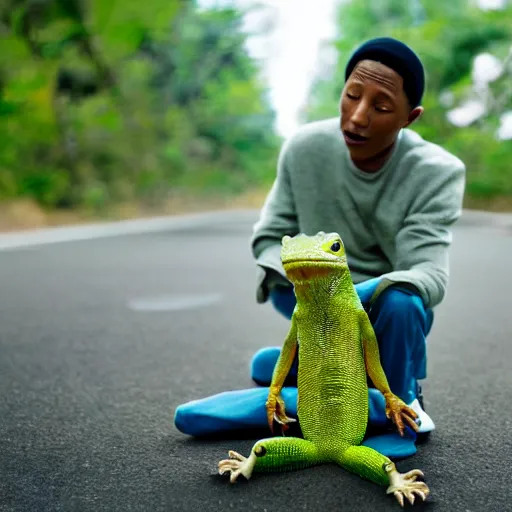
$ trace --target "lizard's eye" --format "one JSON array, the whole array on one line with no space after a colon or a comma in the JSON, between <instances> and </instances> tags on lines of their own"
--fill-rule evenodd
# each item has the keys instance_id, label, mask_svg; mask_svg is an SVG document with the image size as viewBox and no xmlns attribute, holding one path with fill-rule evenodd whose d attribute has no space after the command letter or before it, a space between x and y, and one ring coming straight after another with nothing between
<instances>
[{"instance_id":1,"label":"lizard's eye","mask_svg":"<svg viewBox=\"0 0 512 512\"><path fill-rule=\"evenodd\" d=\"M338 242L334 242L331 247L331 251L336 252L338 252L341 248L341 244Z\"/></svg>"},{"instance_id":2,"label":"lizard's eye","mask_svg":"<svg viewBox=\"0 0 512 512\"><path fill-rule=\"evenodd\" d=\"M260 445L254 451L254 452L257 457L261 457L265 455L267 452L266 448L265 447Z\"/></svg>"}]
</instances>

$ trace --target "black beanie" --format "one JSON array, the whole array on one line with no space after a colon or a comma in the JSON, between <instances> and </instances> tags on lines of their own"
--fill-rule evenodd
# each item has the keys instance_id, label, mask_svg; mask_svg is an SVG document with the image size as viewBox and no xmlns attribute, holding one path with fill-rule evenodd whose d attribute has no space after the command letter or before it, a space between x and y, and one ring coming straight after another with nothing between
<instances>
[{"instance_id":1,"label":"black beanie","mask_svg":"<svg viewBox=\"0 0 512 512\"><path fill-rule=\"evenodd\" d=\"M395 39L385 37L370 40L361 45L352 55L347 65L345 72L345 79L347 80L358 62L367 59L380 62L396 71L403 79L403 85L404 91L410 102L411 108L415 108L420 104L424 92L425 82L424 68L420 60L413 50L405 44Z\"/></svg>"}]
</instances>

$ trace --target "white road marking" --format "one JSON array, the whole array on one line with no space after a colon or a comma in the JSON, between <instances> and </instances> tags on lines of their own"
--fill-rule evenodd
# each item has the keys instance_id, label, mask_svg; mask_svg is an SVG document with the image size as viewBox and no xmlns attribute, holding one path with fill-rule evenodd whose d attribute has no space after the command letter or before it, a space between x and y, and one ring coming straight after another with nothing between
<instances>
[{"instance_id":1,"label":"white road marking","mask_svg":"<svg viewBox=\"0 0 512 512\"><path fill-rule=\"evenodd\" d=\"M222 294L182 294L159 296L134 299L128 302L128 307L134 311L145 312L179 311L203 307L220 302L223 298Z\"/></svg>"},{"instance_id":2,"label":"white road marking","mask_svg":"<svg viewBox=\"0 0 512 512\"><path fill-rule=\"evenodd\" d=\"M47 228L0 234L0 251L39 246L48 244L89 240L101 238L170 231L205 226L218 225L229 221L255 223L259 214L258 210L248 209L239 210L223 210L193 214L169 216L82 225ZM510 228L512 224L512 214L465 210L457 225L475 225Z\"/></svg>"},{"instance_id":3,"label":"white road marking","mask_svg":"<svg viewBox=\"0 0 512 512\"><path fill-rule=\"evenodd\" d=\"M10 233L0 234L0 251L57 243L88 240L100 238L156 232L162 232L208 225L213 225L231 221L235 218L236 222L247 220L253 223L257 218L257 212L253 210L223 210L194 214L170 216L103 223L38 229Z\"/></svg>"}]
</instances>

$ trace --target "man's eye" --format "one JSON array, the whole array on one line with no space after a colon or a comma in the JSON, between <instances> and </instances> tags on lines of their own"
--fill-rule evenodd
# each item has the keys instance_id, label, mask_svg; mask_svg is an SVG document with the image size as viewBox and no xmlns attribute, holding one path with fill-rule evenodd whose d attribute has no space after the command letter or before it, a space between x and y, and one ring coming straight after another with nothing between
<instances>
[{"instance_id":1,"label":"man's eye","mask_svg":"<svg viewBox=\"0 0 512 512\"><path fill-rule=\"evenodd\" d=\"M351 99L355 100L358 99L357 96L347 93L346 96Z\"/></svg>"},{"instance_id":2,"label":"man's eye","mask_svg":"<svg viewBox=\"0 0 512 512\"><path fill-rule=\"evenodd\" d=\"M338 252L341 248L341 246L339 242L336 242L332 244L331 249L334 252Z\"/></svg>"},{"instance_id":3,"label":"man's eye","mask_svg":"<svg viewBox=\"0 0 512 512\"><path fill-rule=\"evenodd\" d=\"M386 107L382 106L376 106L375 109L379 112L390 112L390 109Z\"/></svg>"}]
</instances>

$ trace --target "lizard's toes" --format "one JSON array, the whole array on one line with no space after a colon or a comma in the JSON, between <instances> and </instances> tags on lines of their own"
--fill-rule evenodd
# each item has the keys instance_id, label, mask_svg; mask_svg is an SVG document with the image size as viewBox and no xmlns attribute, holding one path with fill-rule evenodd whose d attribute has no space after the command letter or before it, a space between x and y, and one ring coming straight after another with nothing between
<instances>
[{"instance_id":1,"label":"lizard's toes","mask_svg":"<svg viewBox=\"0 0 512 512\"><path fill-rule=\"evenodd\" d=\"M218 466L219 474L223 475L224 474L228 471L232 471L230 470L233 469L233 465L231 460L221 460L218 464Z\"/></svg>"},{"instance_id":2,"label":"lizard's toes","mask_svg":"<svg viewBox=\"0 0 512 512\"><path fill-rule=\"evenodd\" d=\"M283 415L278 415L276 412L274 415L274 420L281 425L285 425L289 423L293 423L297 421L296 419L288 417L289 416Z\"/></svg>"},{"instance_id":3,"label":"lizard's toes","mask_svg":"<svg viewBox=\"0 0 512 512\"><path fill-rule=\"evenodd\" d=\"M429 493L428 487L425 491L423 491L419 489L415 489L413 492L417 494L422 500L423 501L425 501Z\"/></svg>"},{"instance_id":4,"label":"lizard's toes","mask_svg":"<svg viewBox=\"0 0 512 512\"><path fill-rule=\"evenodd\" d=\"M403 474L402 473L402 478L407 481L415 481L417 477L424 477L424 473L420 470L419 469L415 469Z\"/></svg>"},{"instance_id":5,"label":"lizard's toes","mask_svg":"<svg viewBox=\"0 0 512 512\"><path fill-rule=\"evenodd\" d=\"M391 465L389 470L390 484L387 491L388 494L392 493L403 508L404 504L404 497L413 505L417 497L424 501L430 493L430 491L426 483L422 481L415 481L419 477L424 477L423 473L420 469L415 469L403 474L401 474Z\"/></svg>"},{"instance_id":6,"label":"lizard's toes","mask_svg":"<svg viewBox=\"0 0 512 512\"><path fill-rule=\"evenodd\" d=\"M415 500L414 493L410 491L406 490L405 492L404 490L404 495L408 500L411 504L412 505L413 505Z\"/></svg>"},{"instance_id":7,"label":"lizard's toes","mask_svg":"<svg viewBox=\"0 0 512 512\"><path fill-rule=\"evenodd\" d=\"M229 450L228 454L231 459L235 459L241 462L244 462L246 459L246 457L235 451L231 450Z\"/></svg>"},{"instance_id":8,"label":"lizard's toes","mask_svg":"<svg viewBox=\"0 0 512 512\"><path fill-rule=\"evenodd\" d=\"M236 461L234 461L231 459L226 459L219 461L218 465L219 469L225 469L223 470L229 469L236 466L237 465Z\"/></svg>"},{"instance_id":9,"label":"lizard's toes","mask_svg":"<svg viewBox=\"0 0 512 512\"><path fill-rule=\"evenodd\" d=\"M240 474L241 472L241 466L240 462L228 459L219 462L219 474L223 476L226 472L230 474L230 483L234 483Z\"/></svg>"},{"instance_id":10,"label":"lizard's toes","mask_svg":"<svg viewBox=\"0 0 512 512\"><path fill-rule=\"evenodd\" d=\"M241 473L241 472L239 468L238 470L232 471L230 475L230 483L235 483L238 477Z\"/></svg>"},{"instance_id":11,"label":"lizard's toes","mask_svg":"<svg viewBox=\"0 0 512 512\"><path fill-rule=\"evenodd\" d=\"M222 460L218 463L218 471L221 476L228 472L230 473L230 482L234 483L241 473L246 479L250 479L256 460L256 456L253 452L248 459L237 452L231 450L228 452L230 458Z\"/></svg>"},{"instance_id":12,"label":"lizard's toes","mask_svg":"<svg viewBox=\"0 0 512 512\"><path fill-rule=\"evenodd\" d=\"M402 493L399 491L394 491L394 493L393 493L395 497L399 503L402 508L404 505L404 501Z\"/></svg>"},{"instance_id":13,"label":"lizard's toes","mask_svg":"<svg viewBox=\"0 0 512 512\"><path fill-rule=\"evenodd\" d=\"M235 471L240 468L240 467L246 460L246 458L237 452L231 450L228 452L229 458L221 460L218 464L219 472L222 475L227 472L231 472Z\"/></svg>"},{"instance_id":14,"label":"lizard's toes","mask_svg":"<svg viewBox=\"0 0 512 512\"><path fill-rule=\"evenodd\" d=\"M414 504L417 495L423 502L426 499L430 491L426 484L423 482L412 482L399 488L394 488L393 493L399 503L403 508L404 504L404 496L409 501L411 505Z\"/></svg>"}]
</instances>

